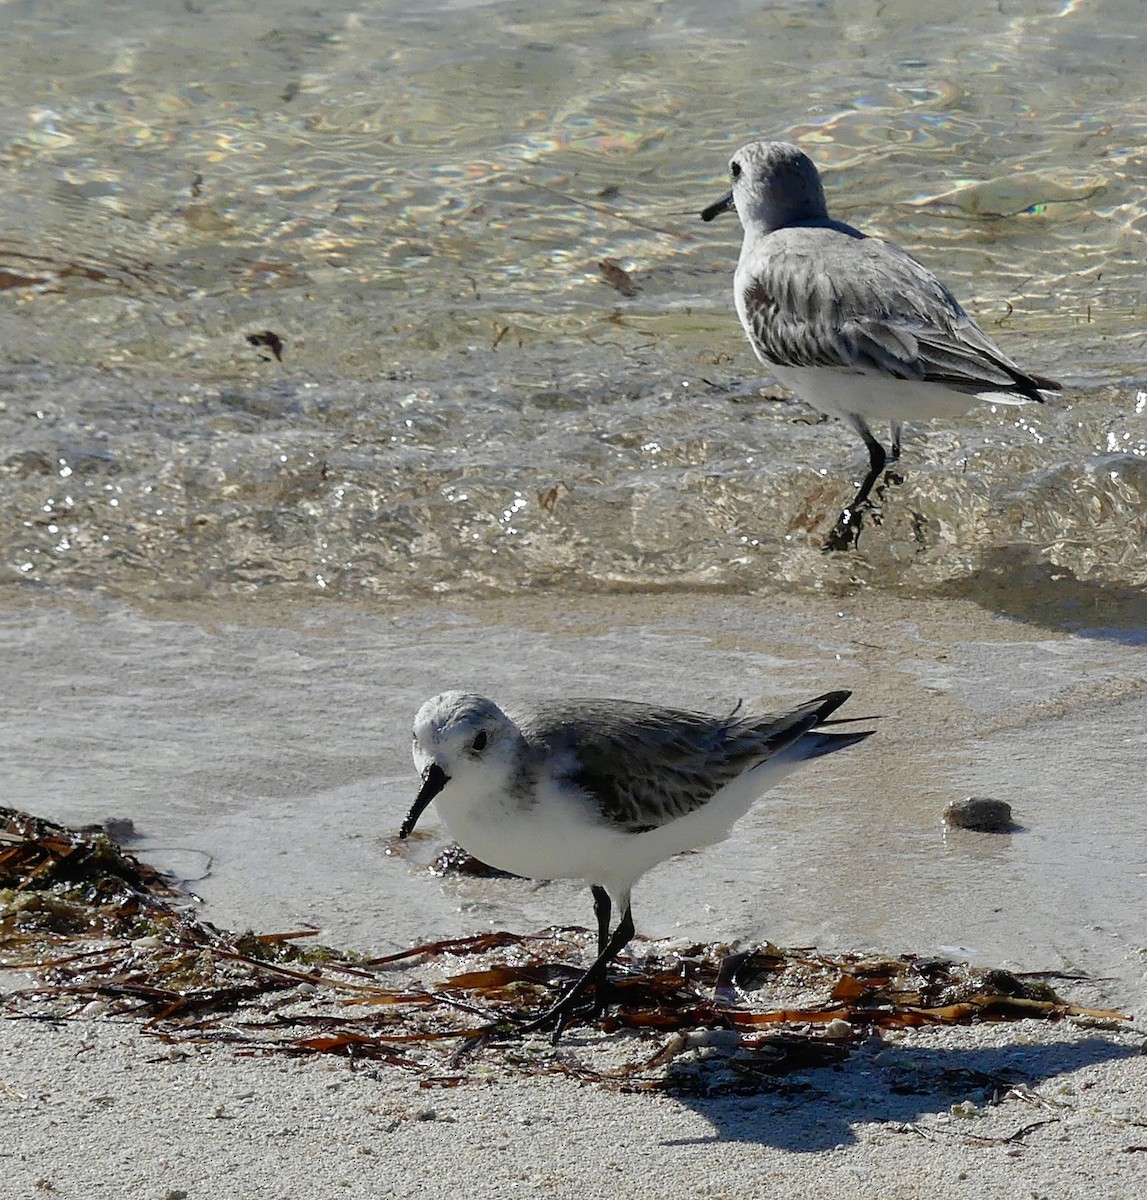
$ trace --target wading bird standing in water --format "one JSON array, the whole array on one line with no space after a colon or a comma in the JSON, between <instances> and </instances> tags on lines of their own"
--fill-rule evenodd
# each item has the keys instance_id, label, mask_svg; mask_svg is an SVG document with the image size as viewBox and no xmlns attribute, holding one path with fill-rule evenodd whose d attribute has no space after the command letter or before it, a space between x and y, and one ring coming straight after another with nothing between
<instances>
[{"instance_id":1,"label":"wading bird standing in water","mask_svg":"<svg viewBox=\"0 0 1147 1200\"><path fill-rule=\"evenodd\" d=\"M828 537L825 550L849 549L856 542L864 506L887 461L899 457L901 421L960 416L976 402L1011 405L1043 402L1041 391L1059 390L1058 382L1025 372L989 339L948 290L928 269L899 247L829 218L818 169L800 149L786 142L760 141L744 145L730 160L732 191L700 213L705 222L735 208L743 228L743 243L734 278L735 307L754 352L780 382L821 412L841 419L859 433L869 452L869 471ZM891 421L891 457L871 431L871 422Z\"/></svg>"}]
</instances>

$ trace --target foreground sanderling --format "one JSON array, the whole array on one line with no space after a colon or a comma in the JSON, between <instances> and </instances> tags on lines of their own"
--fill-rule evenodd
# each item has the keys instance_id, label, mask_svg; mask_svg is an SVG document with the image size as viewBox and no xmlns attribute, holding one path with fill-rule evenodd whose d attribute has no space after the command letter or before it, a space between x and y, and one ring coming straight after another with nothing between
<instances>
[{"instance_id":1,"label":"foreground sanderling","mask_svg":"<svg viewBox=\"0 0 1147 1200\"><path fill-rule=\"evenodd\" d=\"M744 146L731 158L732 191L700 213L706 222L735 207L745 233L733 284L736 309L754 352L780 382L818 410L847 422L865 440L871 469L830 535L825 549L846 549L856 541L860 510L889 457L868 426L872 420L892 421L892 459L899 456L900 421L959 416L977 400L1008 405L1042 402L1040 390L1059 390L1058 382L1025 373L990 340L938 279L901 248L829 218L818 170L804 153L788 142L757 141Z\"/></svg>"},{"instance_id":2,"label":"foreground sanderling","mask_svg":"<svg viewBox=\"0 0 1147 1200\"><path fill-rule=\"evenodd\" d=\"M581 699L547 703L514 721L488 698L451 690L426 701L414 719L413 754L423 785L398 834L404 839L433 800L449 833L471 854L490 865L523 877L584 879L591 887L598 930L598 955L592 965L554 1005L526 1028L554 1027L554 1041L572 1016L604 1011L606 967L635 934L629 898L633 885L651 867L675 854L722 840L754 800L804 761L856 743L873 732L818 732L851 693L835 690L782 713L757 716L714 716L619 700ZM623 915L610 936L612 906ZM595 988L592 1005L580 1004L590 987Z\"/></svg>"}]
</instances>

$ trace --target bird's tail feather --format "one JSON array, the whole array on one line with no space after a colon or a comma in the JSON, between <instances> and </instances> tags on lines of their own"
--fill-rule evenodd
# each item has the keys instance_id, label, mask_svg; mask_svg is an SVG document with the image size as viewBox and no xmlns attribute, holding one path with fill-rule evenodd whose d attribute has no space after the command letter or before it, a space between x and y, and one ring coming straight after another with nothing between
<instances>
[{"instance_id":1,"label":"bird's tail feather","mask_svg":"<svg viewBox=\"0 0 1147 1200\"><path fill-rule=\"evenodd\" d=\"M849 733L834 733L812 732L806 733L788 749L791 753L803 760L819 757L861 742L873 734L874 729Z\"/></svg>"}]
</instances>

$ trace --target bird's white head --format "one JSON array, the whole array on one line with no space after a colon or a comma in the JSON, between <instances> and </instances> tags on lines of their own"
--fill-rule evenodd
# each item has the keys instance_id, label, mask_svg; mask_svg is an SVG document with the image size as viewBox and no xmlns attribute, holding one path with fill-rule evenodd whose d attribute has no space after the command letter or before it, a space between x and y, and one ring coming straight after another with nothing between
<instances>
[{"instance_id":1,"label":"bird's white head","mask_svg":"<svg viewBox=\"0 0 1147 1200\"><path fill-rule=\"evenodd\" d=\"M755 141L742 146L730 160L732 190L700 215L707 221L734 206L744 229L764 234L794 225L828 219L826 202L819 174L811 159L793 144L779 141Z\"/></svg>"},{"instance_id":2,"label":"bird's white head","mask_svg":"<svg viewBox=\"0 0 1147 1200\"><path fill-rule=\"evenodd\" d=\"M514 722L493 702L479 695L449 690L436 696L422 705L414 721L412 750L414 761L422 779L422 787L400 830L400 838L408 835L427 806L450 785L450 792L443 801L490 793L504 787L520 767L522 736Z\"/></svg>"}]
</instances>

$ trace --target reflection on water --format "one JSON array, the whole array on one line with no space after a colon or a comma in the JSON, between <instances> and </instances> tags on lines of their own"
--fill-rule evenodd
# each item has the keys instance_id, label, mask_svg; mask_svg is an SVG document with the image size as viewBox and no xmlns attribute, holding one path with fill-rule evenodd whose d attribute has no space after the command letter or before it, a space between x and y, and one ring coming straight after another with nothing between
<instances>
[{"instance_id":1,"label":"reflection on water","mask_svg":"<svg viewBox=\"0 0 1147 1200\"><path fill-rule=\"evenodd\" d=\"M540 586L761 588L774 581L837 589L872 584L928 589L974 579L1011 545L1078 580L1134 589L1146 581L1147 437L1142 306L1144 89L1139 0L993 3L887 3L529 3L189 4L166 13L135 0L113 7L0 5L9 63L0 88L0 314L11 364L0 378L0 556L7 579L97 586L130 593L203 595L270 584L388 596ZM910 433L904 486L886 493L885 519L849 561L823 559L816 546L860 462L848 434L762 392L730 304L736 223L708 230L695 217L717 188L730 149L757 133L797 137L820 164L837 215L897 239L935 268L1021 363L1074 385L1040 414L975 413L959 426ZM264 360L243 336L267 328L285 339L284 363ZM638 292L622 296L598 267L608 257L630 273Z\"/></svg>"}]
</instances>

